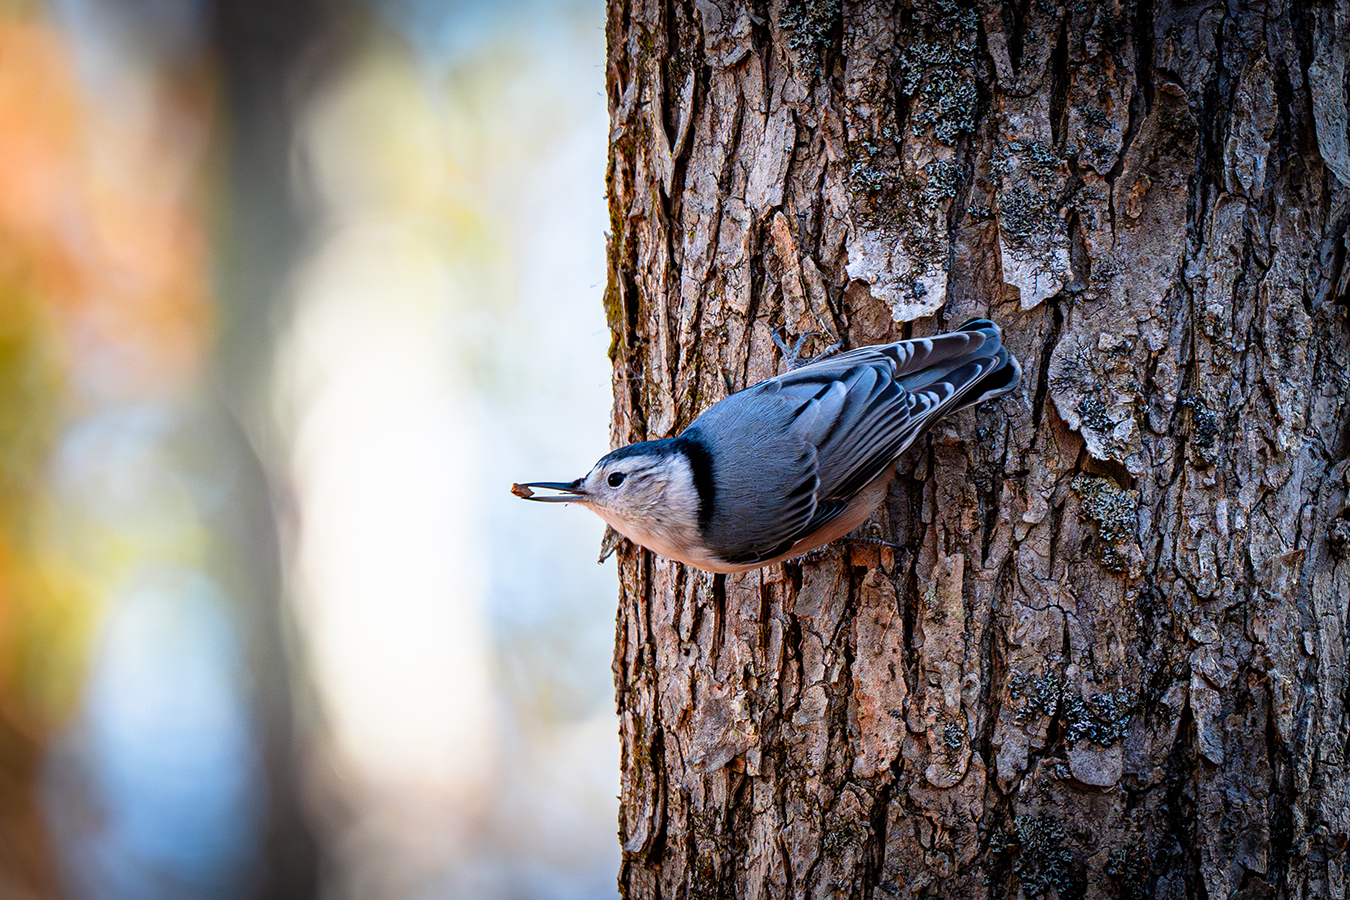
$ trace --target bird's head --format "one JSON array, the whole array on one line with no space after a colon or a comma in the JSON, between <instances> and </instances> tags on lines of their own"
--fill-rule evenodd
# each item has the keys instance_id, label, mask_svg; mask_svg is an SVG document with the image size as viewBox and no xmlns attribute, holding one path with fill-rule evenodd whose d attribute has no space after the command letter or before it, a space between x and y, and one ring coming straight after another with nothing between
<instances>
[{"instance_id":1,"label":"bird's head","mask_svg":"<svg viewBox=\"0 0 1350 900\"><path fill-rule=\"evenodd\" d=\"M580 503L588 506L617 530L641 543L645 543L638 535L655 530L694 527L698 519L698 497L688 459L672 440L637 443L615 450L600 459L587 475L572 482L544 482L513 485L513 493L522 498L541 502ZM538 489L557 493L536 494Z\"/></svg>"}]
</instances>

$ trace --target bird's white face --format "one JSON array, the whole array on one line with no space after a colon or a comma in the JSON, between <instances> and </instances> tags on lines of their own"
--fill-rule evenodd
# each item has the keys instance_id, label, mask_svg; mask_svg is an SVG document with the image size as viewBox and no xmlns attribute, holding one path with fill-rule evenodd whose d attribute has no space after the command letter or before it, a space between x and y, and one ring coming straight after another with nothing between
<instances>
[{"instance_id":1,"label":"bird's white face","mask_svg":"<svg viewBox=\"0 0 1350 900\"><path fill-rule=\"evenodd\" d=\"M679 471L680 464L674 456L637 455L615 458L611 455L601 459L582 481L581 487L585 496L584 501L599 511L604 510L627 519L644 519L657 514L670 503L672 493L678 493Z\"/></svg>"}]
</instances>

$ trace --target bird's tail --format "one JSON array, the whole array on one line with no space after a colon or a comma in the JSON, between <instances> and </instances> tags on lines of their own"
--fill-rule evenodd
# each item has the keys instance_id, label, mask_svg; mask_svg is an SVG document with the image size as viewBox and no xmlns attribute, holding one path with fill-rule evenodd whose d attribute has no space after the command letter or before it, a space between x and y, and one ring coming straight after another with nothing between
<instances>
[{"instance_id":1,"label":"bird's tail","mask_svg":"<svg viewBox=\"0 0 1350 900\"><path fill-rule=\"evenodd\" d=\"M995 357L998 364L961 391L962 395L951 413L1012 392L1018 388L1021 378L1021 368L1018 362L1002 344L1001 332L997 324L987 319L973 319L963 324L957 331L980 333L985 339L984 344L973 354L981 358Z\"/></svg>"}]
</instances>

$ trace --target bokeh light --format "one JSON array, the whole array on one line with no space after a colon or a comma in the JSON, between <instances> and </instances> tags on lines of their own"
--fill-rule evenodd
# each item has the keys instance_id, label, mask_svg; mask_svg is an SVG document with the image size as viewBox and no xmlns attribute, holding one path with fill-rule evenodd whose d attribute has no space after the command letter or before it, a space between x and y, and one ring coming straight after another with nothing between
<instances>
[{"instance_id":1,"label":"bokeh light","mask_svg":"<svg viewBox=\"0 0 1350 900\"><path fill-rule=\"evenodd\" d=\"M612 566L595 566L603 524L583 510L522 504L506 492L512 480L576 478L607 448L609 389L603 308L605 115L603 6L597 2L304 2L285 15L250 0L53 0L0 7L0 468L0 847L0 896L44 898L583 898L615 896L618 751L609 667L616 587Z\"/></svg>"}]
</instances>

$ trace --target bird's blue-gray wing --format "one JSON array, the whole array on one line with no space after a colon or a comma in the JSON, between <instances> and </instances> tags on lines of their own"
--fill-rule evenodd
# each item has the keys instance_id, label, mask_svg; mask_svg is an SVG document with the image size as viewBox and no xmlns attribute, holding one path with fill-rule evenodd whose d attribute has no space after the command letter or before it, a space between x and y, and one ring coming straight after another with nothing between
<instances>
[{"instance_id":1,"label":"bird's blue-gray wing","mask_svg":"<svg viewBox=\"0 0 1350 900\"><path fill-rule=\"evenodd\" d=\"M765 440L777 433L793 450L784 455L782 448L757 447L741 458L721 484L728 492L726 503L741 514L722 517L714 530L732 563L753 563L785 554L796 542L822 528L845 510L851 499L878 476L938 418L1017 385L1020 370L1004 349L996 325L982 320L947 335L864 348L811 363L743 392L744 401L729 406L714 428L725 434L740 433L746 414L762 415L771 408L774 421L757 423ZM795 459L791 466L778 466L779 459Z\"/></svg>"},{"instance_id":2,"label":"bird's blue-gray wing","mask_svg":"<svg viewBox=\"0 0 1350 900\"><path fill-rule=\"evenodd\" d=\"M738 393L713 406L688 427L680 439L698 443L704 450L712 471L703 483L712 496L702 498L710 511L702 531L705 542L725 561L740 565L768 560L786 551L816 515L819 486L816 447L790 431L797 402L781 396L777 386L765 383Z\"/></svg>"},{"instance_id":3,"label":"bird's blue-gray wing","mask_svg":"<svg viewBox=\"0 0 1350 900\"><path fill-rule=\"evenodd\" d=\"M1001 345L996 325L981 321L951 334L859 349L807 365L729 398L696 422L724 451L717 480L720 496L708 537L730 563L745 564L777 557L845 511L851 499L885 470L911 443L944 414L1014 387L1021 372ZM763 445L745 439L746 434L761 436Z\"/></svg>"},{"instance_id":4,"label":"bird's blue-gray wing","mask_svg":"<svg viewBox=\"0 0 1350 900\"><path fill-rule=\"evenodd\" d=\"M782 376L784 391L803 398L792 428L816 447L819 487L817 518L842 509L851 497L873 480L934 422L957 407L966 394L1007 357L982 332L970 331L867 348L849 354L832 365L828 359ZM824 523L813 521L812 528Z\"/></svg>"}]
</instances>

